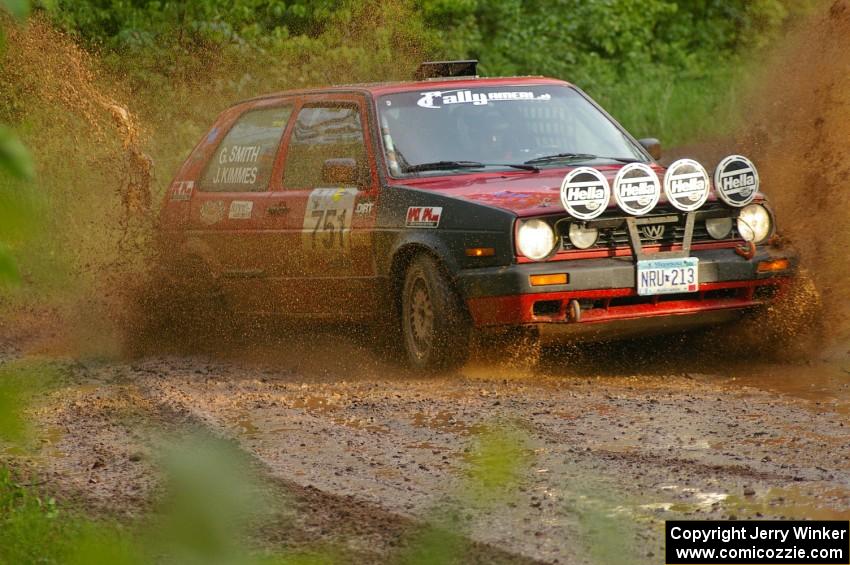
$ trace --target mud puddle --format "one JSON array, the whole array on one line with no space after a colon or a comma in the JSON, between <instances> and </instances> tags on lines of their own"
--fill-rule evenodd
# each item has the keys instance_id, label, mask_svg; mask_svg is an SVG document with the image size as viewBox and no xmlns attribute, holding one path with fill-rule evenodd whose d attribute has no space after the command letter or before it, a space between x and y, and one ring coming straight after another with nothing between
<instances>
[{"instance_id":1,"label":"mud puddle","mask_svg":"<svg viewBox=\"0 0 850 565\"><path fill-rule=\"evenodd\" d=\"M850 437L847 427L848 376L839 361L788 364L709 362L663 355L624 369L616 355L600 356L592 348L581 362L550 361L536 368L489 364L481 358L454 375L415 379L348 337L337 335L328 340L277 338L233 348L221 359L192 356L149 357L135 362L68 363L73 385L55 393L37 414L44 437L40 458L53 483L90 499L99 508L122 506L143 514L159 480L150 458L157 451L150 424L175 430L200 425L236 441L275 480L295 488L410 524L434 519L436 509L457 509L467 538L512 558L565 563L587 563L591 548L617 538L617 551L635 563L654 563L663 550L662 520L680 518L717 518L846 517L850 511ZM463 490L472 442L493 425L517 430L526 437L520 481L511 496L492 507L471 502ZM389 552L400 531L389 530L377 547ZM346 534L346 544L363 547L361 534ZM310 521L339 520L333 512ZM315 359L333 355L334 362L326 366Z\"/></svg>"}]
</instances>

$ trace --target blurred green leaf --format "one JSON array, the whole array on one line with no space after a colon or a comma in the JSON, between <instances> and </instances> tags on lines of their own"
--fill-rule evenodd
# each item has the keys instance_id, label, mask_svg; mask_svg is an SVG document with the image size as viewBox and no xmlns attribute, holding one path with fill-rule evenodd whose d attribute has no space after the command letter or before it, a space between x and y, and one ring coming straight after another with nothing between
<instances>
[{"instance_id":1,"label":"blurred green leaf","mask_svg":"<svg viewBox=\"0 0 850 565\"><path fill-rule=\"evenodd\" d=\"M476 438L476 445L469 458L471 465L469 474L470 482L469 488L480 490L487 493L488 497L496 497L509 492L519 484L523 473L527 468L531 460L531 455L527 447L528 441L526 435L515 429L504 427L496 427L485 431Z\"/></svg>"},{"instance_id":2,"label":"blurred green leaf","mask_svg":"<svg viewBox=\"0 0 850 565\"><path fill-rule=\"evenodd\" d=\"M21 179L30 179L34 177L35 173L34 165L30 153L14 132L7 126L0 125L0 169L5 170L14 176Z\"/></svg>"},{"instance_id":3,"label":"blurred green leaf","mask_svg":"<svg viewBox=\"0 0 850 565\"><path fill-rule=\"evenodd\" d=\"M467 547L467 541L460 534L458 529L450 529L445 526L429 525L415 535L410 545L398 561L405 565L441 565L447 563L459 563L464 562L462 558Z\"/></svg>"},{"instance_id":4,"label":"blurred green leaf","mask_svg":"<svg viewBox=\"0 0 850 565\"><path fill-rule=\"evenodd\" d=\"M29 15L30 9L30 4L29 0L0 0L0 9L3 9L19 19L24 19Z\"/></svg>"},{"instance_id":5,"label":"blurred green leaf","mask_svg":"<svg viewBox=\"0 0 850 565\"><path fill-rule=\"evenodd\" d=\"M11 383L0 383L0 440L15 442L22 437L24 429L21 411L21 400L23 396L20 385Z\"/></svg>"},{"instance_id":6,"label":"blurred green leaf","mask_svg":"<svg viewBox=\"0 0 850 565\"><path fill-rule=\"evenodd\" d=\"M55 367L47 363L32 361L19 361L0 365L0 440L16 442L22 440L26 430L23 415L34 397L45 392L58 377Z\"/></svg>"},{"instance_id":7,"label":"blurred green leaf","mask_svg":"<svg viewBox=\"0 0 850 565\"><path fill-rule=\"evenodd\" d=\"M142 559L140 550L129 541L115 532L104 528L88 527L72 541L72 548L66 565L135 565L145 563Z\"/></svg>"},{"instance_id":8,"label":"blurred green leaf","mask_svg":"<svg viewBox=\"0 0 850 565\"><path fill-rule=\"evenodd\" d=\"M232 444L200 435L166 449L165 468L168 474L168 497L162 514L163 520L153 533L152 547L162 554L170 556L176 562L186 564L217 564L238 565L256 562L246 544L246 537L252 524L269 514L268 498L263 495L263 485L249 466L244 457Z\"/></svg>"},{"instance_id":9,"label":"blurred green leaf","mask_svg":"<svg viewBox=\"0 0 850 565\"><path fill-rule=\"evenodd\" d=\"M10 253L1 246L0 247L0 283L18 283L20 280L20 276L15 262Z\"/></svg>"}]
</instances>

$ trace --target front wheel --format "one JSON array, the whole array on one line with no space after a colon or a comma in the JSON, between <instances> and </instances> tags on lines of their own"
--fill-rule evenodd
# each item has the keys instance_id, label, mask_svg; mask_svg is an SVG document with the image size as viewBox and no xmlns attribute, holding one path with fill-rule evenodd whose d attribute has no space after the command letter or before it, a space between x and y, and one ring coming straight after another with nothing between
<instances>
[{"instance_id":1,"label":"front wheel","mask_svg":"<svg viewBox=\"0 0 850 565\"><path fill-rule=\"evenodd\" d=\"M405 274L401 300L401 327L406 354L409 362L413 368L429 372L457 368L467 359L470 346L470 323L464 302L452 286L445 273L436 260L426 255L418 255L411 263Z\"/></svg>"}]
</instances>

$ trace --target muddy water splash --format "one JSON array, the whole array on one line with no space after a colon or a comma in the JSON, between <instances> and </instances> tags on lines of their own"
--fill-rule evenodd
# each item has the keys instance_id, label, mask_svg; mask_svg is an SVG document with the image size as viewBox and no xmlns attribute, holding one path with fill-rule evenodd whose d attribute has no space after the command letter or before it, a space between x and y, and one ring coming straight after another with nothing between
<instances>
[{"instance_id":1,"label":"muddy water splash","mask_svg":"<svg viewBox=\"0 0 850 565\"><path fill-rule=\"evenodd\" d=\"M107 93L98 85L94 62L89 54L82 50L68 37L40 17L35 17L24 27L10 26L8 32L8 47L3 64L5 81L14 86L19 97L61 109L81 118L98 141L114 138L120 141L122 154L116 156L122 163L118 166L122 174L115 187L123 205L123 217L121 222L124 227L131 217L149 213L151 203L151 179L152 163L142 150L142 139L139 121L126 106Z\"/></svg>"},{"instance_id":2,"label":"muddy water splash","mask_svg":"<svg viewBox=\"0 0 850 565\"><path fill-rule=\"evenodd\" d=\"M759 85L750 97L747 129L738 134L739 144L747 150L758 164L763 183L777 211L783 231L798 250L825 306L815 335L823 345L845 342L850 334L850 262L846 259L850 245L850 185L850 50L846 41L850 34L850 0L826 2L821 10L784 40L760 78ZM814 300L810 295L799 300Z\"/></svg>"},{"instance_id":3,"label":"muddy water splash","mask_svg":"<svg viewBox=\"0 0 850 565\"><path fill-rule=\"evenodd\" d=\"M25 124L25 142L31 147L37 163L37 178L28 189L29 197L41 202L36 227L39 236L24 244L19 254L20 267L25 274L26 290L39 308L61 318L65 336L61 348L100 354L114 351L115 313L119 311L130 280L135 280L148 260L152 227L152 161L142 148L147 136L138 119L108 82L102 78L97 61L42 17L36 16L20 27L1 20L8 41L0 65L0 94L6 98L4 120Z\"/></svg>"}]
</instances>

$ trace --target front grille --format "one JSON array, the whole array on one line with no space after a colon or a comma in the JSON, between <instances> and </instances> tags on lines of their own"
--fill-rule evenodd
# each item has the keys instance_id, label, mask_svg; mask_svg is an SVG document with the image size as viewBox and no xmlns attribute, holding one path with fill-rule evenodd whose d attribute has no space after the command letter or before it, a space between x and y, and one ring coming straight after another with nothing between
<instances>
[{"instance_id":1,"label":"front grille","mask_svg":"<svg viewBox=\"0 0 850 565\"><path fill-rule=\"evenodd\" d=\"M686 222L686 214L671 207L658 208L651 214L641 217L650 221L637 227L643 246L659 245L663 248L683 244ZM602 215L598 220L588 222L589 225L596 225L599 229L599 236L595 245L587 250L630 248L630 239L625 215ZM707 218L732 215L729 209L719 204L712 204L704 207L698 211L695 219L692 243L741 240L734 222L731 234L725 240L715 240L707 232L705 222ZM563 219L556 223L562 251L576 250L569 240L568 234L570 219Z\"/></svg>"}]
</instances>

